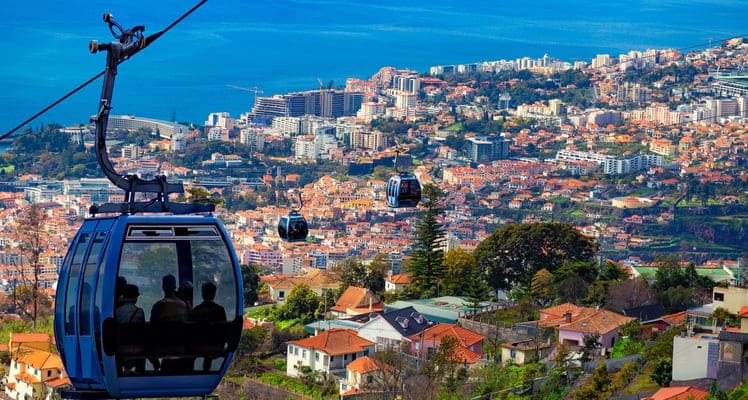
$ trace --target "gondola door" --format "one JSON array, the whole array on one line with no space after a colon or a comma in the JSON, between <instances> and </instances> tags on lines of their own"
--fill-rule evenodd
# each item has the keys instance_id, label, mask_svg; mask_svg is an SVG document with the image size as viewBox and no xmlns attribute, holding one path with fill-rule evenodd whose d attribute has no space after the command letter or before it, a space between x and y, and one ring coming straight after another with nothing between
<instances>
[{"instance_id":1,"label":"gondola door","mask_svg":"<svg viewBox=\"0 0 748 400\"><path fill-rule=\"evenodd\" d=\"M91 274L97 272L96 263L103 244L101 238L106 236L106 229L102 233L103 226L111 223L98 227L100 220L88 220L83 223L76 236L62 266L58 287L57 305L55 309L55 328L56 340L61 343L60 354L71 382L78 388L102 389L101 368L92 368L93 361L98 366L95 343L91 335L93 322L92 308L93 292L90 283L92 278ZM95 250L97 254L89 254L91 250ZM95 265L89 266L89 262Z\"/></svg>"},{"instance_id":2,"label":"gondola door","mask_svg":"<svg viewBox=\"0 0 748 400\"><path fill-rule=\"evenodd\" d=\"M107 310L102 310L102 304L97 299L96 293L104 289L97 287L97 280L100 273L104 273L105 267L102 257L112 224L113 219L101 219L98 223L94 232L91 245L81 270L82 282L78 312L78 331L79 343L82 360L81 371L84 377L88 377L97 382L103 382L100 349L101 341L100 337L102 314Z\"/></svg>"}]
</instances>

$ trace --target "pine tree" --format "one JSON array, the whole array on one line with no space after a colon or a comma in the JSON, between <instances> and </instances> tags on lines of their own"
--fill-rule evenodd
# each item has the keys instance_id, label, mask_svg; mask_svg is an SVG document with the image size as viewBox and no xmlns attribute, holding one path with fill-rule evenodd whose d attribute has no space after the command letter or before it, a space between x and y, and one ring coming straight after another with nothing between
<instances>
[{"instance_id":1,"label":"pine tree","mask_svg":"<svg viewBox=\"0 0 748 400\"><path fill-rule=\"evenodd\" d=\"M421 211L419 219L416 225L416 239L413 245L413 250L408 265L408 271L411 275L411 291L422 298L438 296L440 283L446 272L446 268L443 262L444 256L443 244L445 239L444 227L439 220L444 211L444 205L445 193L435 185L425 184L422 191L424 196L422 203L425 208Z\"/></svg>"}]
</instances>

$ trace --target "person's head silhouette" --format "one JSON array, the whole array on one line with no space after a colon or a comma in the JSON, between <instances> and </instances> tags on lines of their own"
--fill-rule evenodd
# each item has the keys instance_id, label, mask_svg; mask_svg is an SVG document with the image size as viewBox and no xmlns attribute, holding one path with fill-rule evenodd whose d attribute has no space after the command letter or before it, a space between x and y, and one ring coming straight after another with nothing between
<instances>
[{"instance_id":1,"label":"person's head silhouette","mask_svg":"<svg viewBox=\"0 0 748 400\"><path fill-rule=\"evenodd\" d=\"M165 294L169 294L174 293L176 292L177 288L176 278L171 274L167 274L169 275L165 275L162 279L162 290L163 288Z\"/></svg>"},{"instance_id":2,"label":"person's head silhouette","mask_svg":"<svg viewBox=\"0 0 748 400\"><path fill-rule=\"evenodd\" d=\"M216 285L212 282L211 281L207 281L202 284L201 289L203 300L208 301L213 301L215 298L216 293L217 289Z\"/></svg>"}]
</instances>

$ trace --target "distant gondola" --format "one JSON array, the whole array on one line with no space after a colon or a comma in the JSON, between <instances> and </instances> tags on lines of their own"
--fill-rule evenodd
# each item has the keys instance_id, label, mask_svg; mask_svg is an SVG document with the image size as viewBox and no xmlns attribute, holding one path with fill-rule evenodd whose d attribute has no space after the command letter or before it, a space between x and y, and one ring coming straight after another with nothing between
<instances>
[{"instance_id":1,"label":"distant gondola","mask_svg":"<svg viewBox=\"0 0 748 400\"><path fill-rule=\"evenodd\" d=\"M298 210L295 209L290 211L288 215L283 216L279 219L278 230L279 237L284 241L289 242L300 242L306 240L308 233L308 225L306 219L299 213L302 206L301 201L301 195L299 192L299 198L300 206Z\"/></svg>"},{"instance_id":2,"label":"distant gondola","mask_svg":"<svg viewBox=\"0 0 748 400\"><path fill-rule=\"evenodd\" d=\"M421 197L421 187L419 182L415 176L403 172L390 177L386 190L386 198L388 206L394 208L416 207L420 201ZM397 157L399 153L396 153L394 164L396 173L397 173Z\"/></svg>"}]
</instances>

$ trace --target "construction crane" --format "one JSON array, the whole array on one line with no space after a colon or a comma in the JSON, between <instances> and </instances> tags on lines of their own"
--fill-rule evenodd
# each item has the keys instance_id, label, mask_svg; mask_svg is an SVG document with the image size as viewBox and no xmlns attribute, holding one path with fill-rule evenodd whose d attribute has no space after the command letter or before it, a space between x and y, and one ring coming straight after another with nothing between
<instances>
[{"instance_id":1,"label":"construction crane","mask_svg":"<svg viewBox=\"0 0 748 400\"><path fill-rule=\"evenodd\" d=\"M226 84L227 87L239 90L253 92L254 94L253 109L256 104L257 98L259 94L264 94L264 91L256 87L249 88L230 84Z\"/></svg>"}]
</instances>

